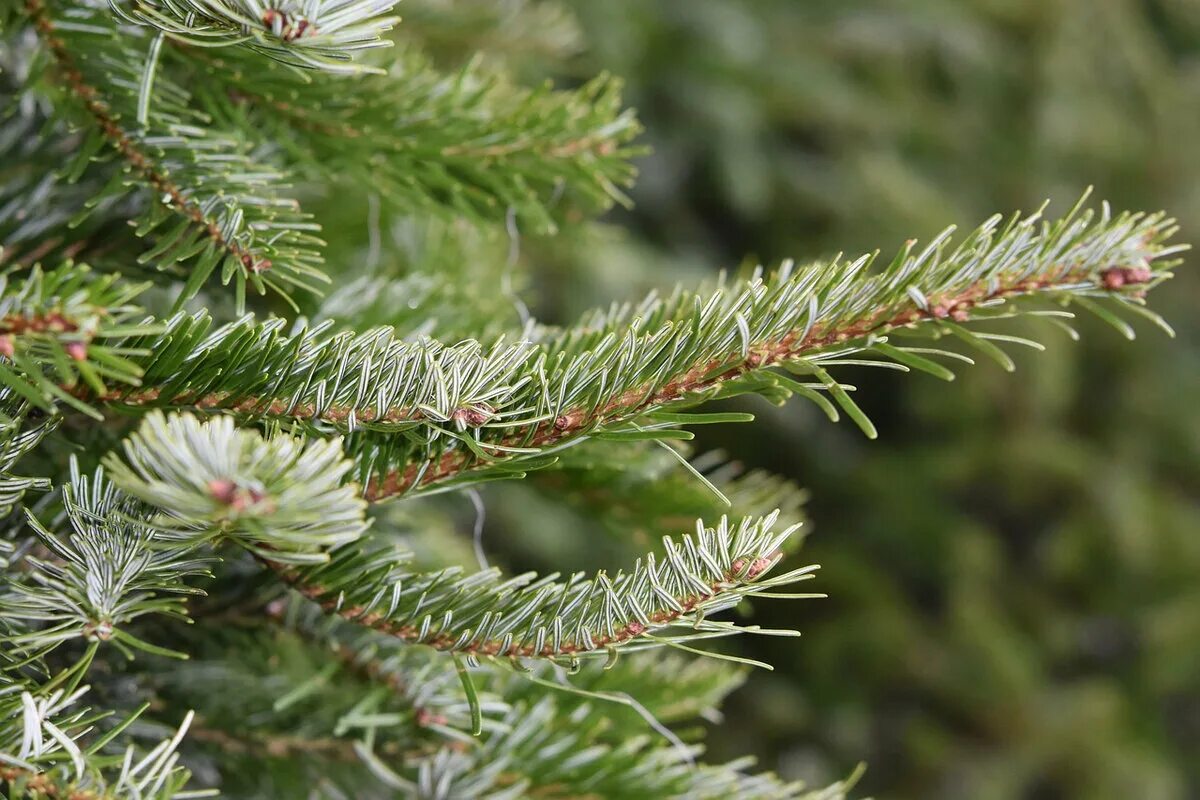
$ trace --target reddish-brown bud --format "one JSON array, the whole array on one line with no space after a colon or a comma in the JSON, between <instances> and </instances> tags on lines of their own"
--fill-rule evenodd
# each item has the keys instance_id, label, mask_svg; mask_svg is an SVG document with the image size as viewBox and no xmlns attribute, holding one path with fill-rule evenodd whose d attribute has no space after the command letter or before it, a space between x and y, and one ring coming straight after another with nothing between
<instances>
[{"instance_id":1,"label":"reddish-brown bud","mask_svg":"<svg viewBox=\"0 0 1200 800\"><path fill-rule=\"evenodd\" d=\"M87 344L81 341L74 341L66 344L64 348L67 354L75 361L85 361L87 358Z\"/></svg>"},{"instance_id":2,"label":"reddish-brown bud","mask_svg":"<svg viewBox=\"0 0 1200 800\"><path fill-rule=\"evenodd\" d=\"M493 415L491 409L483 406L470 406L457 409L451 415L452 420L460 424L472 427L479 427L490 421Z\"/></svg>"},{"instance_id":3,"label":"reddish-brown bud","mask_svg":"<svg viewBox=\"0 0 1200 800\"><path fill-rule=\"evenodd\" d=\"M1121 288L1126 282L1124 271L1119 268L1111 268L1101 273L1102 281L1106 289L1115 290Z\"/></svg>"},{"instance_id":4,"label":"reddish-brown bud","mask_svg":"<svg viewBox=\"0 0 1200 800\"><path fill-rule=\"evenodd\" d=\"M761 575L773 564L780 553L776 552L767 556L754 559L747 568L747 560L743 558L735 560L732 565L732 577L736 577L741 576L740 579L746 581L754 580Z\"/></svg>"},{"instance_id":5,"label":"reddish-brown bud","mask_svg":"<svg viewBox=\"0 0 1200 800\"><path fill-rule=\"evenodd\" d=\"M1127 270L1125 278L1128 283L1145 283L1151 280L1153 276L1152 270L1145 266L1140 266Z\"/></svg>"},{"instance_id":6,"label":"reddish-brown bud","mask_svg":"<svg viewBox=\"0 0 1200 800\"><path fill-rule=\"evenodd\" d=\"M432 724L444 725L448 721L446 717L432 712L424 708L418 708L415 717L416 724L420 727L426 727Z\"/></svg>"},{"instance_id":7,"label":"reddish-brown bud","mask_svg":"<svg viewBox=\"0 0 1200 800\"><path fill-rule=\"evenodd\" d=\"M208 489L213 498L222 504L229 505L233 503L237 490L237 485L234 481L227 479L215 479L208 482Z\"/></svg>"},{"instance_id":8,"label":"reddish-brown bud","mask_svg":"<svg viewBox=\"0 0 1200 800\"><path fill-rule=\"evenodd\" d=\"M110 621L103 620L98 622L85 624L82 631L85 639L92 641L106 641L110 639L114 632L114 627Z\"/></svg>"}]
</instances>

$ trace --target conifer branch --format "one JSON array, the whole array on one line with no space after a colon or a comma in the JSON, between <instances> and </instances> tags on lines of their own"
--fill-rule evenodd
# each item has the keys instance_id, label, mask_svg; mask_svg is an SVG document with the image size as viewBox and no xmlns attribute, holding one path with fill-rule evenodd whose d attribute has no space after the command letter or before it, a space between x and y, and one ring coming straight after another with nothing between
<instances>
[{"instance_id":1,"label":"conifer branch","mask_svg":"<svg viewBox=\"0 0 1200 800\"><path fill-rule=\"evenodd\" d=\"M57 400L96 417L100 414L79 400L80 383L93 393L108 394L108 382L137 385L142 371L132 358L149 354L121 344L132 336L145 336L160 330L153 325L138 322L144 315L132 302L146 286L124 283L116 275L96 276L87 266L67 264L46 272L36 265L19 280L8 274L0 274L0 380L7 389L33 405L49 412Z\"/></svg>"},{"instance_id":2,"label":"conifer branch","mask_svg":"<svg viewBox=\"0 0 1200 800\"><path fill-rule=\"evenodd\" d=\"M496 569L465 576L457 568L428 573L409 569L410 555L371 543L355 544L366 528L365 507L353 484L341 483L352 464L343 457L336 441L322 440L307 443L282 434L268 439L253 431L235 429L226 415L202 423L190 415L165 416L156 412L126 441L124 458L110 453L104 463L116 486L163 512L155 524L160 541L187 545L221 535L245 547L299 592L331 612L405 641L470 655L515 658L565 658L602 654L628 644L654 645L662 630L688 625L705 635L729 635L742 629L705 619L749 597L811 577L815 566L765 578L780 556L780 547L795 529L773 530L777 514L732 524L726 518L710 529L698 522L694 535L664 539L664 556L649 555L629 572L588 577L581 573L557 583L555 574L540 578L530 574L504 579Z\"/></svg>"},{"instance_id":3,"label":"conifer branch","mask_svg":"<svg viewBox=\"0 0 1200 800\"><path fill-rule=\"evenodd\" d=\"M189 262L192 270L182 300L193 296L219 264L224 283L236 276L239 304L243 303L247 281L261 293L269 286L283 292L289 285L310 289L325 276L314 267L321 260L314 248L317 226L307 221L294 200L278 195L285 187L277 173L257 162L241 143L213 131L209 119L191 106L190 92L159 74L146 123L133 128L130 123L142 116L139 84L147 67L144 53L134 48L140 38L115 24L110 11L73 7L69 25L61 26L45 0L25 0L24 9L53 61L60 85L89 120L89 134L65 172L77 178L106 147L124 161L126 171L153 194L139 220L137 234L144 237L174 217L178 222L159 234L157 243L142 257L166 268L177 262ZM108 200L131 191L118 174L92 202Z\"/></svg>"},{"instance_id":4,"label":"conifer branch","mask_svg":"<svg viewBox=\"0 0 1200 800\"><path fill-rule=\"evenodd\" d=\"M619 80L603 75L574 90L522 89L473 62L454 73L442 74L417 52L405 52L387 64L386 74L360 77L350 93L341 80L309 80L284 67L264 67L249 54L225 51L204 51L188 57L206 65L211 80L195 89L198 102L219 119L251 121L296 166L334 181L366 181L387 201L403 211L435 213L445 218L500 222L511 209L525 230L542 233L555 231L558 221L576 210L597 211L628 200L623 191L634 179L632 139L641 131L633 112L622 107Z\"/></svg>"},{"instance_id":5,"label":"conifer branch","mask_svg":"<svg viewBox=\"0 0 1200 800\"><path fill-rule=\"evenodd\" d=\"M1074 304L1115 320L1096 300L1112 300L1115 309L1158 319L1143 306L1143 293L1171 275L1168 257L1183 248L1164 244L1175 228L1162 216L1111 215L1070 215L1051 225L1016 218L1002 229L994 218L952 250L945 234L919 254L910 243L883 272L869 272L871 257L749 279L705 294L683 292L588 317L579 326L536 342L443 345L432 341L402 341L385 329L331 334L328 323L285 337L282 320L240 320L212 331L207 315L177 316L162 324L163 331L122 341L127 352L150 354L132 360L144 388L113 389L101 395L72 393L72 397L128 407L185 407L236 412L247 417L301 421L351 430L346 450L358 460L358 479L371 501L516 473L549 463L558 448L589 437L652 438L689 421L671 411L714 397L753 392L778 400L801 393L837 417L836 403L869 433L874 429L828 368L863 362L923 370L944 378L953 374L928 356L956 355L927 347L897 346L906 335L954 336L1011 367L994 334L969 330L964 324L1042 313L1030 303ZM803 383L769 370L779 365L810 379ZM21 372L36 385L47 380L31 366Z\"/></svg>"},{"instance_id":6,"label":"conifer branch","mask_svg":"<svg viewBox=\"0 0 1200 800\"><path fill-rule=\"evenodd\" d=\"M206 575L210 560L196 555L192 547L180 546L164 549L156 543L154 531L143 521L149 516L145 507L118 493L99 470L91 478L79 474L73 463L71 482L64 487L64 515L73 532L59 538L30 514L29 523L40 544L48 551L49 558L25 557L27 569L20 579L11 580L0 595L0 610L9 621L29 625L27 630L2 638L11 654L31 654L40 659L66 641L114 642L117 646L161 652L159 648L141 641L126 630L126 625L147 614L159 614L186 620L186 597L204 593L187 585L187 578Z\"/></svg>"},{"instance_id":7,"label":"conifer branch","mask_svg":"<svg viewBox=\"0 0 1200 800\"><path fill-rule=\"evenodd\" d=\"M784 781L771 774L745 774L752 760L720 765L693 765L690 754L653 742L649 735L631 736L616 744L604 740L609 724L607 707L599 702L578 706L569 715L559 708L557 698L552 695L514 704L495 729L479 746L458 752L443 750L433 758L411 765L393 765L360 746L359 753L376 777L395 790L412 794L421 786L440 786L452 797L498 796L507 797L641 797L705 800L844 800L851 785L845 781L820 790L807 789L802 783Z\"/></svg>"},{"instance_id":8,"label":"conifer branch","mask_svg":"<svg viewBox=\"0 0 1200 800\"><path fill-rule=\"evenodd\" d=\"M257 258L254 254L237 242L227 240L216 219L210 219L198 204L185 195L184 190L172 180L121 126L96 87L87 82L65 42L59 35L44 0L25 0L25 7L37 31L55 60L67 88L93 119L96 126L109 143L125 160L175 211L191 221L219 248L229 253L249 269L257 271L269 267L269 263Z\"/></svg>"},{"instance_id":9,"label":"conifer branch","mask_svg":"<svg viewBox=\"0 0 1200 800\"><path fill-rule=\"evenodd\" d=\"M91 261L109 254L120 260L129 249L122 246L136 239L117 221L127 219L134 211L127 202L99 201L85 222L74 218L82 207L100 193L110 176L99 168L87 179L72 184L57 174L63 164L71 162L83 138L52 124L45 109L23 95L21 83L28 66L27 60L13 54L0 40L0 138L0 266L28 269L35 264L79 259Z\"/></svg>"},{"instance_id":10,"label":"conifer branch","mask_svg":"<svg viewBox=\"0 0 1200 800\"><path fill-rule=\"evenodd\" d=\"M342 483L351 466L344 458L337 438L308 441L280 434L267 441L254 430L237 430L227 415L202 423L189 414L165 418L160 412L151 414L140 428L124 442L125 459L112 452L104 461L115 484L131 495L168 513L156 522L159 541L190 545L220 537L232 539L256 555L286 563L325 562L327 549L357 540L366 528L365 507L354 485Z\"/></svg>"},{"instance_id":11,"label":"conifer branch","mask_svg":"<svg viewBox=\"0 0 1200 800\"><path fill-rule=\"evenodd\" d=\"M7 387L0 390L0 517L6 517L23 498L27 491L48 491L51 487L50 479L18 476L11 472L18 461L41 442L43 438L57 427L60 419L53 417L45 417L36 421L29 421L29 404Z\"/></svg>"},{"instance_id":12,"label":"conifer branch","mask_svg":"<svg viewBox=\"0 0 1200 800\"><path fill-rule=\"evenodd\" d=\"M713 529L697 523L695 537L664 538L665 554L660 560L650 554L630 571L590 578L579 572L560 584L554 575L539 578L531 573L503 580L495 569L461 577L457 568L434 573L413 573L404 569L404 559L392 551L349 547L332 553L328 564L302 568L274 567L284 580L328 612L411 643L475 656L574 660L582 656L606 655L615 648L636 643L653 647L664 630L689 626L695 631L723 636L741 631L735 626L707 621L707 617L755 595L811 577L815 566L764 579L779 557L779 547L794 531L774 532L775 515L731 525L724 517Z\"/></svg>"},{"instance_id":13,"label":"conifer branch","mask_svg":"<svg viewBox=\"0 0 1200 800\"><path fill-rule=\"evenodd\" d=\"M240 46L290 65L338 73L372 72L379 69L353 61L356 52L392 46L392 42L382 36L401 19L390 13L397 0L318 0L311 2L284 0L272 3L259 0L109 0L113 11L131 22L151 26L182 42L206 48L217 46Z\"/></svg>"},{"instance_id":14,"label":"conifer branch","mask_svg":"<svg viewBox=\"0 0 1200 800\"><path fill-rule=\"evenodd\" d=\"M95 736L95 723L106 716L79 706L78 701L87 691L87 686L67 691L60 687L35 694L28 685L9 681L0 673L0 787L6 797L33 800L123 800L134 797L144 800L189 800L213 796L213 792L184 790L191 774L179 764L178 746L193 717L188 713L174 735L145 752L129 746L122 755L103 752L108 740L138 719L140 711L118 722L113 731Z\"/></svg>"},{"instance_id":15,"label":"conifer branch","mask_svg":"<svg viewBox=\"0 0 1200 800\"><path fill-rule=\"evenodd\" d=\"M652 298L634 311L627 307L593 319L547 343L536 367L545 377L522 392L531 423L511 426L498 436L383 471L378 456L371 467L381 472L365 482L367 499L380 500L488 470L502 453L520 451L538 457L578 438L618 428L663 408L693 404L710 397L752 392L785 397L797 392L819 403L836 419L836 409L817 391L827 391L870 436L874 429L840 384L824 368L863 354L908 370L910 366L946 377L952 373L924 356L926 349L905 350L888 343L888 336L928 330L935 338L951 333L1010 367L1007 357L983 334L973 334L961 324L1021 314L1023 304L1039 299L1063 305L1093 297L1116 300L1121 308L1159 320L1141 306L1145 291L1169 276L1170 261L1155 268L1152 263L1182 249L1162 244L1175 230L1171 221L1159 216L1124 215L1113 220L1106 207L1100 219L1075 213L1037 228L1038 215L999 227L1000 217L991 219L951 251L948 231L919 253L910 241L884 272L869 273L873 256L795 272L789 266L766 282L757 276L735 290L719 289L708 298L677 292L668 302ZM816 378L816 383L801 384L766 371L778 366ZM389 452L375 437L363 436L360 450ZM614 328L637 315L620 339Z\"/></svg>"}]
</instances>

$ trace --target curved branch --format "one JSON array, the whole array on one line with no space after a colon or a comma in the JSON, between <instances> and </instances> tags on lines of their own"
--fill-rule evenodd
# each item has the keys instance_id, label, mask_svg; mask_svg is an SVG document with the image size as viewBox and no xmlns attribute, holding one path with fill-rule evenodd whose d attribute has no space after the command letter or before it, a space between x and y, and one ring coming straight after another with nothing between
<instances>
[{"instance_id":1,"label":"curved branch","mask_svg":"<svg viewBox=\"0 0 1200 800\"><path fill-rule=\"evenodd\" d=\"M293 566L260 559L293 588L331 613L396 638L440 650L487 657L571 659L604 653L642 639L649 647L663 642L663 630L683 625L702 635L727 635L742 630L732 625L707 621L706 617L773 588L813 577L815 565L768 578L764 577L780 558L780 547L796 528L774 532L775 514L757 520L745 519L733 526L724 518L712 529L697 523L696 533L677 542L665 537L665 557L649 555L629 572L589 577L580 572L563 581L528 574L506 579L495 569L464 576L455 568L427 574L405 570L403 553L351 547L334 550L328 564Z\"/></svg>"}]
</instances>

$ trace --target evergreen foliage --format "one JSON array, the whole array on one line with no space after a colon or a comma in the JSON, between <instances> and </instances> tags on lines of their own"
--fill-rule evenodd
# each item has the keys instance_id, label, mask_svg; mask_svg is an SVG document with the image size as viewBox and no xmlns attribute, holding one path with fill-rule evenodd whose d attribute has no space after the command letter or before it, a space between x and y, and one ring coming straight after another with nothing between
<instances>
[{"instance_id":1,"label":"evergreen foliage","mask_svg":"<svg viewBox=\"0 0 1200 800\"><path fill-rule=\"evenodd\" d=\"M911 239L889 260L869 255L763 268L587 313L565 326L537 322L518 298L520 233L548 235L626 199L638 125L609 76L569 89L523 88L520 64L472 34L453 4L421 4L410 32L385 0L309 0L269 6L256 0L21 0L0 11L0 244L6 271L0 280L0 501L7 509L0 606L0 784L11 798L363 797L845 797L853 776L817 791L752 769L750 763L699 764L702 719L760 663L712 648L712 638L795 635L727 617L775 601L815 596L780 590L813 577L815 567L779 567L801 522L799 489L763 472L740 473L712 455L688 460L692 426L750 422L748 413L695 409L712 400L755 394L779 405L796 395L876 436L842 369L867 366L955 379L948 365L985 356L1012 370L1011 345L1042 346L1004 326L1029 319L1077 335L1066 321L1085 311L1128 335L1133 321L1168 327L1145 303L1177 263L1176 225L1165 215L1074 209L1059 217L996 215L957 241L949 229L922 247ZM610 527L647 551L632 567L538 576L486 566L468 568L456 551L453 503L482 484L521 480L536 494L616 506ZM662 475L657 492L622 488L633 472ZM526 22L546 13L515 2L512 13ZM457 49L484 55L448 68ZM351 236L346 214L368 222Z\"/></svg>"}]
</instances>

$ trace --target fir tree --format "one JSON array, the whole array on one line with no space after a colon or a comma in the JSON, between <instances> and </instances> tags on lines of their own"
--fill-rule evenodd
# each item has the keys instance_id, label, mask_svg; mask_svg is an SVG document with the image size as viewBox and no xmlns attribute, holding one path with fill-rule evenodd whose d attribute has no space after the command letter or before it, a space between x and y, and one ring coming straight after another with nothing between
<instances>
[{"instance_id":1,"label":"fir tree","mask_svg":"<svg viewBox=\"0 0 1200 800\"><path fill-rule=\"evenodd\" d=\"M749 414L696 410L707 401L751 393L781 404L797 395L875 435L841 368L869 365L953 380L952 366L982 355L1012 369L1006 347L1040 344L1002 331L1005 319L1029 316L1070 333L1073 312L1088 311L1127 333L1132 319L1164 324L1144 303L1176 262L1170 218L1108 209L994 217L964 236L905 243L896 253L781 265L598 310L561 327L532 320L519 295L525 267L514 248L521 234L547 237L626 200L639 126L609 76L570 89L526 88L505 47L568 47L570 25L540 5L510 4L506 24L485 22L489 3L417 5L410 31L385 0L8 0L0 12L0 246L0 381L4 576L0 596L0 784L10 797L244 797L843 797L853 781L814 790L735 764L703 764L696 727L755 667L709 641L741 634L790 636L728 613L799 597L815 566L789 566L802 521L799 489L780 479L688 455L689 426L749 422ZM485 482L523 479L557 501L609 505L615 535L665 537L623 571L514 575L486 566L486 542L461 538L457 511Z\"/></svg>"}]
</instances>

